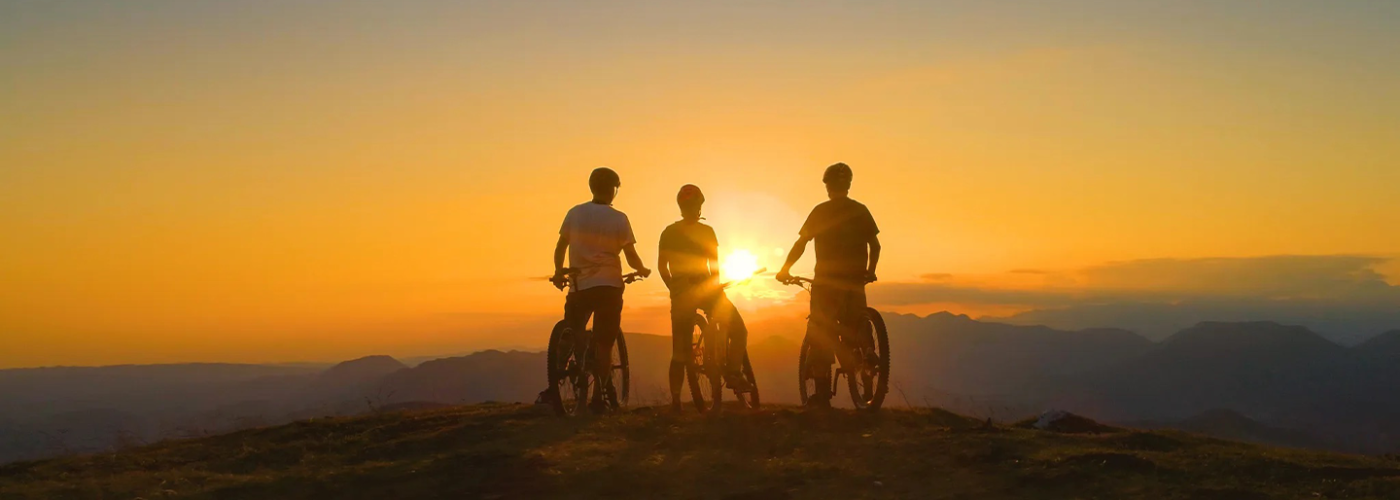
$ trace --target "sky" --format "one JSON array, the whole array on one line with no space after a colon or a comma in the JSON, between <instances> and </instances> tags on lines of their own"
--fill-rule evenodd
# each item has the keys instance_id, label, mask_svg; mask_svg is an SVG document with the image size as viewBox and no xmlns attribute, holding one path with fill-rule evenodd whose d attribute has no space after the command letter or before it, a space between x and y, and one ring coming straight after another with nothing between
<instances>
[{"instance_id":1,"label":"sky","mask_svg":"<svg viewBox=\"0 0 1400 500\"><path fill-rule=\"evenodd\" d=\"M1375 311L1400 308L1400 119L1400 3L1376 1L1134 1L605 2L0 0L0 367L201 361L333 360L378 353L407 355L541 344L564 299L543 281L563 213L588 198L587 172L605 164L623 176L616 207L628 214L649 263L661 228L678 218L673 195L684 182L701 185L724 253L744 249L775 269L810 207L824 200L821 170L840 160L856 171L852 196L868 205L880 224L885 253L872 301L891 310L925 313L940 310L995 317L1109 302L1253 299L1339 303ZM664 332L665 288L656 279L629 288L625 330ZM800 314L805 296L767 281L735 288L746 315ZM1299 288L1318 279L1343 287L1325 293ZM1128 281L1103 278L1103 269L1133 269Z\"/></svg>"}]
</instances>

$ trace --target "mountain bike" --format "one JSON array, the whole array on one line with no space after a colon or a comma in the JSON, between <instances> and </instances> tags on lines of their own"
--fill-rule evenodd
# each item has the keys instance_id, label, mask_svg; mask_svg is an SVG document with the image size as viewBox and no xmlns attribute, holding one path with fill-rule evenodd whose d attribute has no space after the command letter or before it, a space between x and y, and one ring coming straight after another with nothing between
<instances>
[{"instance_id":1,"label":"mountain bike","mask_svg":"<svg viewBox=\"0 0 1400 500\"><path fill-rule=\"evenodd\" d=\"M600 391L604 401L614 410L626 405L630 395L630 367L625 337L620 332L613 346L612 359L614 364L608 380L596 381L593 372L593 366L596 362L593 347L593 331L588 329L578 332L573 329L566 318L555 324L550 336L547 355L547 375L553 395L551 404L558 415L577 416L587 413L591 386L594 391ZM564 274L568 277L567 287L571 290L577 290L578 269L568 268ZM625 285L644 279L637 273L631 273L623 276Z\"/></svg>"},{"instance_id":2,"label":"mountain bike","mask_svg":"<svg viewBox=\"0 0 1400 500\"><path fill-rule=\"evenodd\" d=\"M692 342L692 361L686 365L686 377L695 407L702 413L711 410L718 412L722 407L725 385L724 376L727 366L729 344L728 325L713 320L698 310L695 317L696 332ZM736 399L744 409L757 409L760 403L758 388L750 359L746 351L742 363L741 374L752 389L745 392L733 390ZM720 284L718 294L730 287L734 282ZM762 274L765 270L759 270L754 275Z\"/></svg>"},{"instance_id":3,"label":"mountain bike","mask_svg":"<svg viewBox=\"0 0 1400 500\"><path fill-rule=\"evenodd\" d=\"M855 325L839 324L837 348L835 354L837 369L832 373L829 395L836 396L841 376L846 378L851 399L856 408L862 410L879 410L888 391L890 363L889 341L885 323L881 315L873 308L867 307L862 321ZM810 331L802 342L798 366L801 403L806 404L809 398L816 393L816 385L819 381L811 375L808 365L813 340ZM795 276L787 284L800 286L810 293L814 280Z\"/></svg>"}]
</instances>

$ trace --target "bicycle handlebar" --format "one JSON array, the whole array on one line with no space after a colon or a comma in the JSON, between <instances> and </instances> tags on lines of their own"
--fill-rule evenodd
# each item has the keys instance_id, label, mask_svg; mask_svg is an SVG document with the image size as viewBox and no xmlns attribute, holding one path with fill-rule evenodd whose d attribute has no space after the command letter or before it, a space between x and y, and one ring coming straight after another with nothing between
<instances>
[{"instance_id":1,"label":"bicycle handlebar","mask_svg":"<svg viewBox=\"0 0 1400 500\"><path fill-rule=\"evenodd\" d=\"M575 287L574 281L583 270L579 268L570 267L562 269L559 275L550 277L550 281L558 288L562 290L566 287ZM639 272L632 272L622 276L624 284L631 284L646 278Z\"/></svg>"}]
</instances>

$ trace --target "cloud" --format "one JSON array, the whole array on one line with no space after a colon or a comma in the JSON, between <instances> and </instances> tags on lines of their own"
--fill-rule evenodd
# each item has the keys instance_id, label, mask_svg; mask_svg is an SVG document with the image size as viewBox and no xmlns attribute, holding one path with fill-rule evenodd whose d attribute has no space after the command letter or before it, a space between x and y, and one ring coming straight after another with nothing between
<instances>
[{"instance_id":1,"label":"cloud","mask_svg":"<svg viewBox=\"0 0 1400 500\"><path fill-rule=\"evenodd\" d=\"M1115 326L1133 329L1151 337L1161 337L1200 321L1272 320L1308 326L1346 343L1390 329L1400 329L1400 286L1391 285L1377 269L1394 261L1388 257L1360 255L1333 255L1329 256L1275 256L1250 258L1160 259L1115 262L1069 271L1014 270L1009 275L1044 275L1044 286L993 286L949 280L876 284L870 289L870 300L874 305L906 308L923 304L966 304L974 308L1011 305L1025 312L1000 318L1012 322L1041 323L1064 328ZM1006 279L1007 283L1024 283L1024 280Z\"/></svg>"}]
</instances>

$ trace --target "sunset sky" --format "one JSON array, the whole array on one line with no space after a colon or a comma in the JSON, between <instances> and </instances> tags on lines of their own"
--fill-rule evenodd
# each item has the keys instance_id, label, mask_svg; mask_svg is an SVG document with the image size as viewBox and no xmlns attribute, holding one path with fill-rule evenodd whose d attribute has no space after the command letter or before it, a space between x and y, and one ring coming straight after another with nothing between
<instances>
[{"instance_id":1,"label":"sunset sky","mask_svg":"<svg viewBox=\"0 0 1400 500\"><path fill-rule=\"evenodd\" d=\"M0 367L162 362L335 360L371 354L415 355L542 344L564 298L544 281L563 212L588 198L587 172L605 164L623 176L616 207L629 214L650 266L661 228L678 218L673 196L682 183L699 184L724 253L743 248L775 270L810 207L824 199L821 169L842 160L856 171L852 196L868 205L880 224L885 255L872 301L891 310L1001 316L1098 300L1313 300L1381 310L1400 304L1400 104L1400 2L1230 1L567 2L18 0L0 3ZM663 333L664 287L655 279L628 289L624 329ZM735 290L746 315L797 311L806 297L766 281Z\"/></svg>"}]
</instances>

